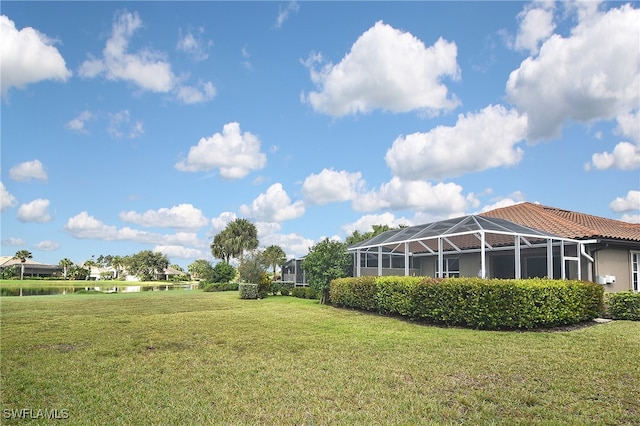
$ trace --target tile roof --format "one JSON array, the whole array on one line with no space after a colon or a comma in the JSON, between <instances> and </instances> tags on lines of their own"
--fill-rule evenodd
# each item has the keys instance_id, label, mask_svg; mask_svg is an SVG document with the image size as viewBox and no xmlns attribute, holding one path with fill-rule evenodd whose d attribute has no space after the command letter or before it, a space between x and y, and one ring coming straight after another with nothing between
<instances>
[{"instance_id":1,"label":"tile roof","mask_svg":"<svg viewBox=\"0 0 640 426\"><path fill-rule=\"evenodd\" d=\"M572 211L526 202L481 213L481 216L500 218L562 237L574 239L584 239L599 238L634 241L640 241L640 224L634 224Z\"/></svg>"}]
</instances>

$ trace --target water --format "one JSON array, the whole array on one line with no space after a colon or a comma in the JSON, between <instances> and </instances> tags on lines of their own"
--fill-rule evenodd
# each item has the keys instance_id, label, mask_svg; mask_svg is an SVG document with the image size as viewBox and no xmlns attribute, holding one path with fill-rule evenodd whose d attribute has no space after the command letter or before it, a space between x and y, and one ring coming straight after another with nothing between
<instances>
[{"instance_id":1,"label":"water","mask_svg":"<svg viewBox=\"0 0 640 426\"><path fill-rule=\"evenodd\" d=\"M73 287L58 287L0 288L0 296L22 296L45 295L58 295L78 293L88 293L92 292L109 293L130 293L148 291L190 290L194 290L198 288L198 284L182 284L135 285L103 286L88 286L83 288Z\"/></svg>"}]
</instances>

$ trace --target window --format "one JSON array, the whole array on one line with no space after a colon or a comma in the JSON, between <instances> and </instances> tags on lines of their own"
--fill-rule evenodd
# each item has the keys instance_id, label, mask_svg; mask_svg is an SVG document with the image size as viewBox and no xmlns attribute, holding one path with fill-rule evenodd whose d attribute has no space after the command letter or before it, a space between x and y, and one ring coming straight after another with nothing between
<instances>
[{"instance_id":1,"label":"window","mask_svg":"<svg viewBox=\"0 0 640 426\"><path fill-rule=\"evenodd\" d=\"M631 252L632 260L632 290L636 292L640 292L640 252Z\"/></svg>"},{"instance_id":2,"label":"window","mask_svg":"<svg viewBox=\"0 0 640 426\"><path fill-rule=\"evenodd\" d=\"M448 257L443 259L443 277L447 278L452 277L460 277L459 257L451 258L453 257ZM440 276L439 275L439 263L436 257L436 268L435 266L436 273L436 277Z\"/></svg>"}]
</instances>

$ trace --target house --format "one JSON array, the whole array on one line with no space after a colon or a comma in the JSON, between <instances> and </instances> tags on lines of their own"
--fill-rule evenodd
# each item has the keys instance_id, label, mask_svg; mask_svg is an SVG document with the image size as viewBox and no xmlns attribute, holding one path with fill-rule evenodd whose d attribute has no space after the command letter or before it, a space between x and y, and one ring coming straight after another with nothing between
<instances>
[{"instance_id":1,"label":"house","mask_svg":"<svg viewBox=\"0 0 640 426\"><path fill-rule=\"evenodd\" d=\"M640 224L633 224L532 203L522 203L497 209L477 215L471 215L385 232L348 248L354 257L354 276L375 275L409 275L443 277L474 276L485 278L511 278L552 277L558 279L573 279L594 281L603 284L607 291L640 290Z\"/></svg>"},{"instance_id":2,"label":"house","mask_svg":"<svg viewBox=\"0 0 640 426\"><path fill-rule=\"evenodd\" d=\"M294 259L289 260L281 266L282 281L294 282L296 286L306 286L308 285L305 272L302 267L302 259Z\"/></svg>"},{"instance_id":3,"label":"house","mask_svg":"<svg viewBox=\"0 0 640 426\"><path fill-rule=\"evenodd\" d=\"M50 277L61 272L63 269L56 265L51 265L38 262L31 259L27 259L24 263L24 277ZM14 266L21 268L22 263L20 259L17 259L12 256L0 256L0 270Z\"/></svg>"}]
</instances>

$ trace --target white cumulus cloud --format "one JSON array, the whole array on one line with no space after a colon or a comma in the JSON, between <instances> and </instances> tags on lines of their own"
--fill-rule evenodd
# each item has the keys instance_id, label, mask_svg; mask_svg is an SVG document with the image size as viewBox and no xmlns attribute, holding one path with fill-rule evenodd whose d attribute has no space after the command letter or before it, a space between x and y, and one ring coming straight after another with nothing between
<instances>
[{"instance_id":1,"label":"white cumulus cloud","mask_svg":"<svg viewBox=\"0 0 640 426\"><path fill-rule=\"evenodd\" d=\"M410 33L401 31L379 21L359 37L352 47L350 52L336 65L326 64L317 69L322 59L320 54L311 55L306 64L310 69L312 81L319 90L302 96L316 111L338 117L350 114L365 113L378 109L394 112L407 112L415 110L432 115L454 109L459 103L455 96L450 96L447 86L442 83L443 76L458 80L460 72L457 62L457 45L441 38L429 47Z\"/></svg>"},{"instance_id":2,"label":"white cumulus cloud","mask_svg":"<svg viewBox=\"0 0 640 426\"><path fill-rule=\"evenodd\" d=\"M50 201L46 199L37 199L23 204L18 208L17 217L21 222L25 222L46 223L51 221L52 219L48 211Z\"/></svg>"},{"instance_id":3,"label":"white cumulus cloud","mask_svg":"<svg viewBox=\"0 0 640 426\"><path fill-rule=\"evenodd\" d=\"M322 205L332 202L341 202L354 199L364 186L364 182L360 172L353 173L345 171L336 171L332 169L324 169L318 174L312 174L306 177L302 186L302 192L306 200L316 204Z\"/></svg>"},{"instance_id":4,"label":"white cumulus cloud","mask_svg":"<svg viewBox=\"0 0 640 426\"><path fill-rule=\"evenodd\" d=\"M17 205L17 201L16 197L6 190L4 184L0 181L0 211L4 211L8 208L14 207Z\"/></svg>"},{"instance_id":5,"label":"white cumulus cloud","mask_svg":"<svg viewBox=\"0 0 640 426\"><path fill-rule=\"evenodd\" d=\"M449 213L465 211L469 206L477 206L478 202L472 194L465 196L462 193L463 188L459 185L452 183L445 183L441 182L434 185L429 181L409 180L403 180L398 177L393 177L389 182L382 184L378 190L369 191L361 195L353 201L353 207L356 211L365 212L385 209L392 210L407 210L428 212L441 215Z\"/></svg>"},{"instance_id":6,"label":"white cumulus cloud","mask_svg":"<svg viewBox=\"0 0 640 426\"><path fill-rule=\"evenodd\" d=\"M26 241L20 238L16 237L10 237L2 241L2 245L7 246L22 246L26 245Z\"/></svg>"},{"instance_id":7,"label":"white cumulus cloud","mask_svg":"<svg viewBox=\"0 0 640 426\"><path fill-rule=\"evenodd\" d=\"M94 114L86 110L81 112L78 116L68 122L66 126L68 129L82 133L87 133L85 126L86 122L94 118Z\"/></svg>"},{"instance_id":8,"label":"white cumulus cloud","mask_svg":"<svg viewBox=\"0 0 640 426\"><path fill-rule=\"evenodd\" d=\"M32 180L48 181L48 175L44 169L43 165L39 160L35 159L35 160L24 162L16 165L11 168L9 172L9 176L16 181L26 182Z\"/></svg>"},{"instance_id":9,"label":"white cumulus cloud","mask_svg":"<svg viewBox=\"0 0 640 426\"><path fill-rule=\"evenodd\" d=\"M89 78L103 75L109 80L122 80L132 82L141 89L156 92L170 92L178 80L171 70L171 64L164 60L164 54L144 49L134 53L128 53L129 44L134 32L142 27L142 21L137 13L124 12L116 16L112 28L112 32L103 50L103 57L89 59L83 62L79 71L81 76Z\"/></svg>"},{"instance_id":10,"label":"white cumulus cloud","mask_svg":"<svg viewBox=\"0 0 640 426\"><path fill-rule=\"evenodd\" d=\"M167 245L178 245L189 246L199 248L207 244L200 240L195 232L177 232L174 234L162 234L142 231L128 227L118 228L112 225L107 225L84 211L68 219L64 229L70 234L76 238L83 239L90 239L108 241L130 241L144 244Z\"/></svg>"},{"instance_id":11,"label":"white cumulus cloud","mask_svg":"<svg viewBox=\"0 0 640 426\"><path fill-rule=\"evenodd\" d=\"M275 183L268 188L266 192L261 194L253 201L251 205L241 205L239 210L240 214L259 221L266 222L281 222L294 219L303 215L305 211L305 207L303 201L297 201L292 203L290 198L280 183Z\"/></svg>"},{"instance_id":12,"label":"white cumulus cloud","mask_svg":"<svg viewBox=\"0 0 640 426\"><path fill-rule=\"evenodd\" d=\"M182 204L169 208L161 208L157 210L148 210L144 213L140 213L133 211L121 212L119 218L123 221L132 223L147 227L173 228L180 229L199 229L207 225L208 221L201 210L196 208L191 204Z\"/></svg>"},{"instance_id":13,"label":"white cumulus cloud","mask_svg":"<svg viewBox=\"0 0 640 426\"><path fill-rule=\"evenodd\" d=\"M199 249L186 247L179 245L158 245L153 248L153 252L157 252L165 254L168 258L191 259L199 259L207 257L210 253L206 253Z\"/></svg>"},{"instance_id":14,"label":"white cumulus cloud","mask_svg":"<svg viewBox=\"0 0 640 426\"><path fill-rule=\"evenodd\" d=\"M261 145L259 138L249 132L241 133L240 124L236 122L224 124L222 133L216 133L208 138L201 138L197 145L191 147L187 157L174 165L177 170L188 172L208 171L216 168L219 169L220 176L226 179L237 179L245 177L250 171L262 169L266 163L266 155L260 151Z\"/></svg>"},{"instance_id":15,"label":"white cumulus cloud","mask_svg":"<svg viewBox=\"0 0 640 426\"><path fill-rule=\"evenodd\" d=\"M614 148L612 152L593 153L591 162L584 167L588 170L592 168L602 170L614 168L624 170L632 170L640 168L640 147L628 142L619 142Z\"/></svg>"},{"instance_id":16,"label":"white cumulus cloud","mask_svg":"<svg viewBox=\"0 0 640 426\"><path fill-rule=\"evenodd\" d=\"M412 221L403 217L404 218L396 218L394 214L387 212L382 214L364 215L355 222L343 225L342 228L346 235L350 235L355 231L359 231L360 233L364 233L372 231L374 225L387 225L391 227L397 227L401 225L412 226Z\"/></svg>"},{"instance_id":17,"label":"white cumulus cloud","mask_svg":"<svg viewBox=\"0 0 640 426\"><path fill-rule=\"evenodd\" d=\"M533 3L533 7L528 5L518 16L520 22L520 26L514 44L514 48L518 50L527 50L534 54L538 53L539 44L551 36L555 28L553 19L554 15L554 8L553 3Z\"/></svg>"},{"instance_id":18,"label":"white cumulus cloud","mask_svg":"<svg viewBox=\"0 0 640 426\"><path fill-rule=\"evenodd\" d=\"M66 81L73 73L66 68L65 60L54 46L55 41L31 27L26 27L20 30L17 29L14 22L4 15L0 15L0 65L0 85L2 89L2 96L6 97L11 88L22 88L29 84L35 83L46 80L53 80Z\"/></svg>"},{"instance_id":19,"label":"white cumulus cloud","mask_svg":"<svg viewBox=\"0 0 640 426\"><path fill-rule=\"evenodd\" d=\"M222 212L219 216L211 219L211 223L212 233L216 233L222 230L231 222L237 219L237 215L233 212Z\"/></svg>"},{"instance_id":20,"label":"white cumulus cloud","mask_svg":"<svg viewBox=\"0 0 640 426\"><path fill-rule=\"evenodd\" d=\"M45 251L54 251L59 249L60 248L60 244L56 242L49 240L44 240L35 244L34 247L36 250Z\"/></svg>"},{"instance_id":21,"label":"white cumulus cloud","mask_svg":"<svg viewBox=\"0 0 640 426\"><path fill-rule=\"evenodd\" d=\"M514 111L510 111L499 105L491 105L478 112L459 116L455 126L439 126L426 133L416 133L396 138L385 157L387 164L395 175L405 179L418 179L429 178L440 179L503 166L512 166L520 162L524 152L516 145L526 137L527 118Z\"/></svg>"},{"instance_id":22,"label":"white cumulus cloud","mask_svg":"<svg viewBox=\"0 0 640 426\"><path fill-rule=\"evenodd\" d=\"M556 137L560 134L563 123L569 119L584 123L600 120L609 120L637 108L640 97L640 50L638 46L638 23L640 19L640 11L627 4L603 13L592 9L580 9L579 21L566 38L555 33L543 43L537 56L527 58L510 76L506 86L507 98L518 107L519 111L528 115L528 138L534 140Z\"/></svg>"},{"instance_id":23,"label":"white cumulus cloud","mask_svg":"<svg viewBox=\"0 0 640 426\"><path fill-rule=\"evenodd\" d=\"M216 94L216 90L211 82L200 82L195 86L190 86L184 85L177 88L176 93L177 99L186 104L193 104L206 102L214 98Z\"/></svg>"},{"instance_id":24,"label":"white cumulus cloud","mask_svg":"<svg viewBox=\"0 0 640 426\"><path fill-rule=\"evenodd\" d=\"M636 190L629 190L625 197L618 197L610 203L610 208L615 212L619 213L623 212L636 211L640 210L640 191Z\"/></svg>"}]
</instances>

